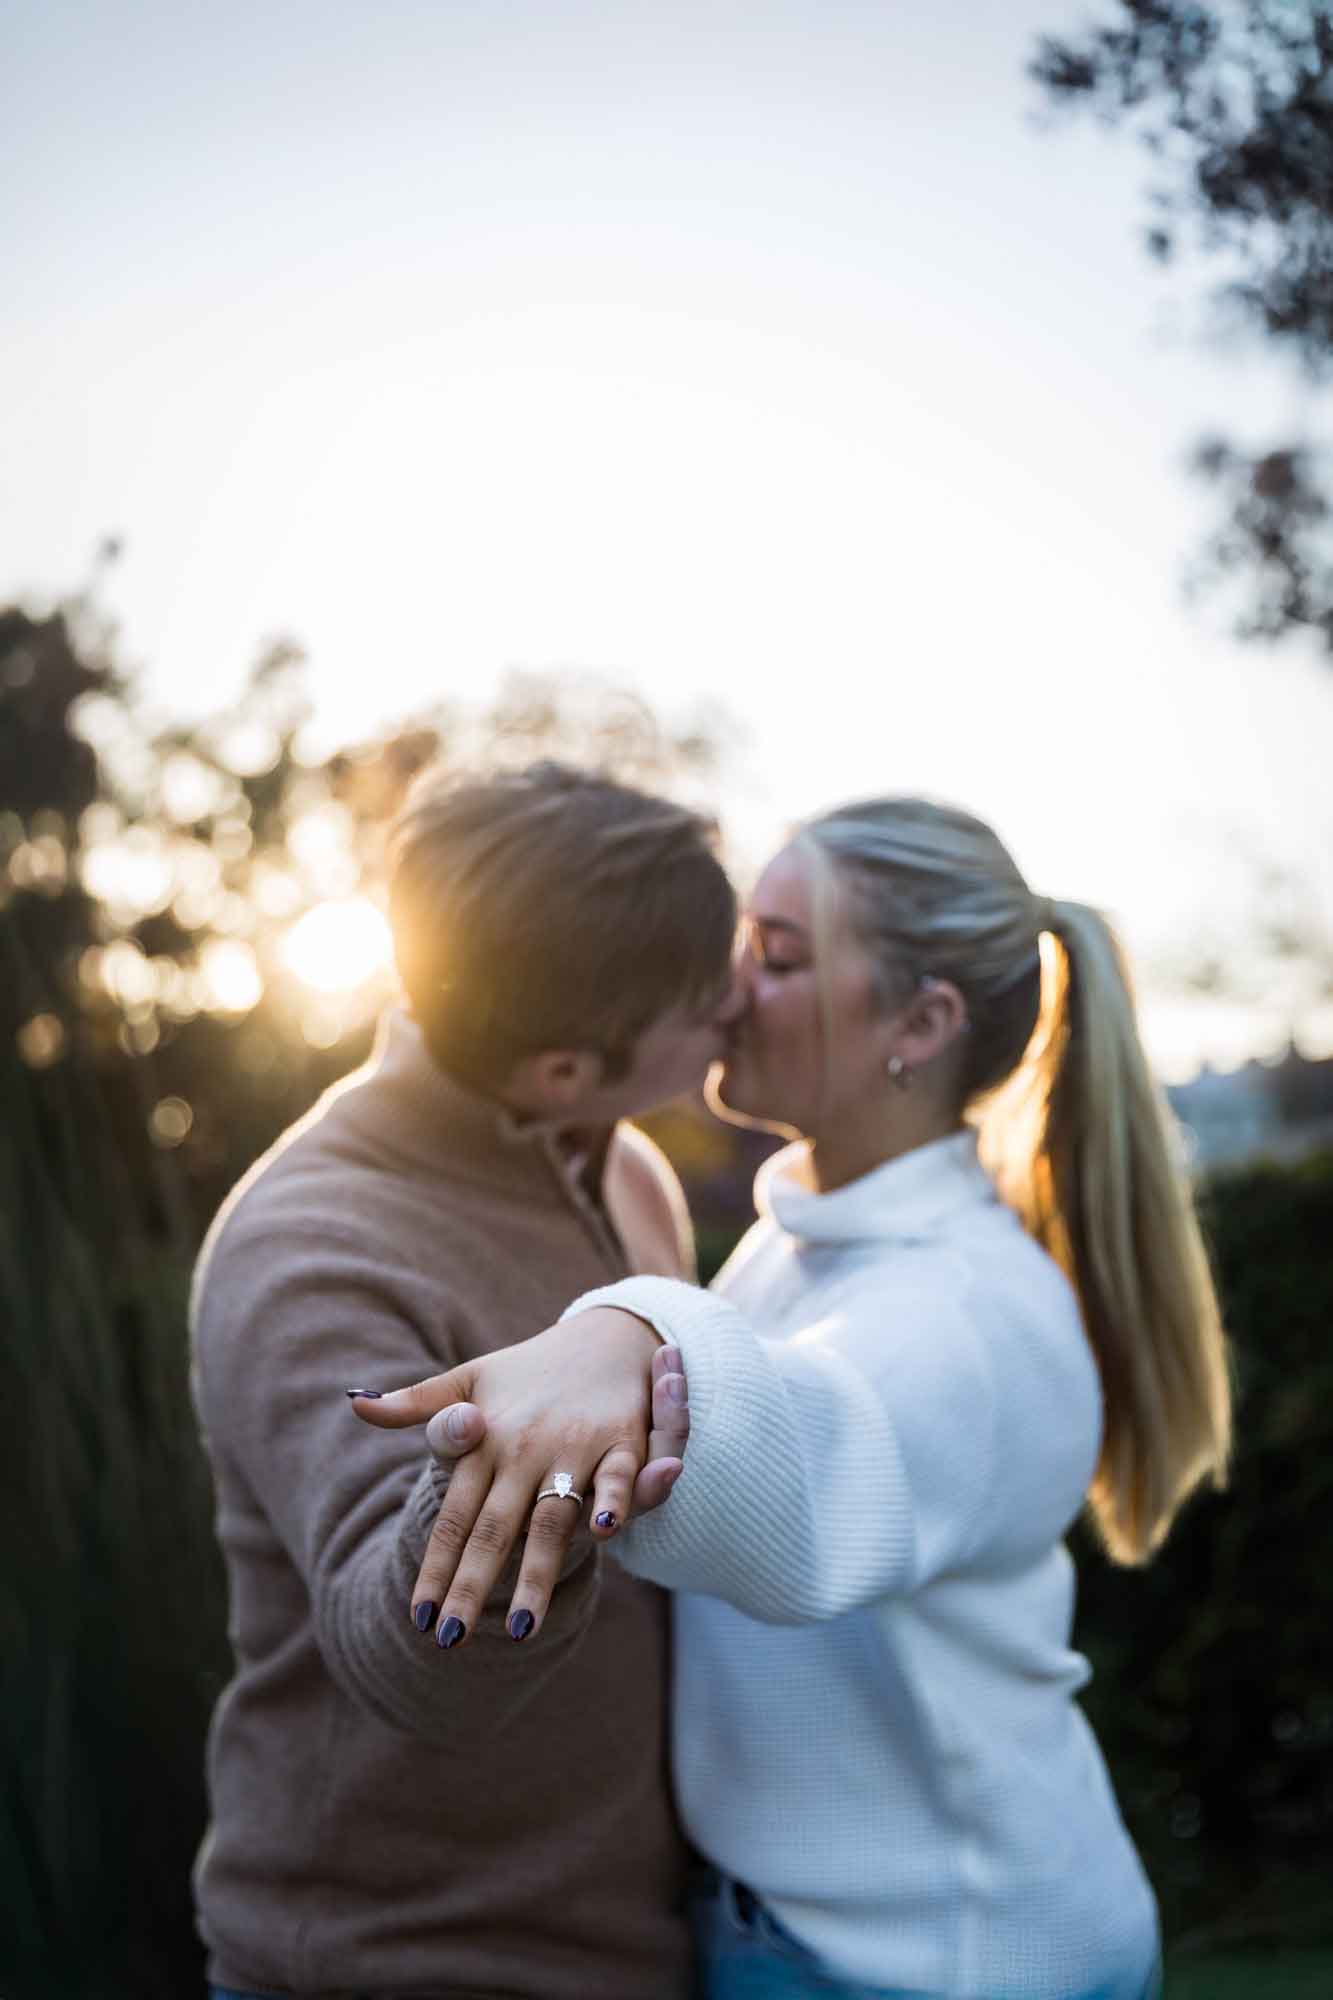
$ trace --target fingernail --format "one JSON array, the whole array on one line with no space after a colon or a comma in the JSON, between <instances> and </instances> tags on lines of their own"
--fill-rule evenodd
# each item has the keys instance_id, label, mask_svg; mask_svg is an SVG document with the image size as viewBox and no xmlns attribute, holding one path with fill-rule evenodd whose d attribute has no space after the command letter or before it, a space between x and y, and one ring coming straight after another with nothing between
<instances>
[{"instance_id":1,"label":"fingernail","mask_svg":"<svg viewBox=\"0 0 1333 2000\"><path fill-rule=\"evenodd\" d=\"M686 1379L682 1374L671 1374L666 1377L667 1397L674 1403L679 1405L688 1402L688 1389Z\"/></svg>"},{"instance_id":2,"label":"fingernail","mask_svg":"<svg viewBox=\"0 0 1333 2000\"><path fill-rule=\"evenodd\" d=\"M417 1605L413 1614L415 1624L418 1630L424 1633L434 1622L436 1615L437 1608L433 1601L426 1600Z\"/></svg>"},{"instance_id":3,"label":"fingernail","mask_svg":"<svg viewBox=\"0 0 1333 2000\"><path fill-rule=\"evenodd\" d=\"M344 1393L350 1398L358 1398L370 1400L377 1400L382 1399L384 1392L372 1389L358 1388L347 1388Z\"/></svg>"},{"instance_id":4,"label":"fingernail","mask_svg":"<svg viewBox=\"0 0 1333 2000\"><path fill-rule=\"evenodd\" d=\"M512 1639L519 1642L526 1638L533 1628L535 1620L532 1613L524 1608L511 1613L507 1622L507 1628Z\"/></svg>"},{"instance_id":5,"label":"fingernail","mask_svg":"<svg viewBox=\"0 0 1333 2000\"><path fill-rule=\"evenodd\" d=\"M457 1442L463 1441L466 1437L469 1426L468 1416L461 1408L455 1408L450 1410L446 1418L445 1428L450 1438Z\"/></svg>"},{"instance_id":6,"label":"fingernail","mask_svg":"<svg viewBox=\"0 0 1333 2000\"><path fill-rule=\"evenodd\" d=\"M465 1622L452 1614L443 1621L437 1636L437 1644L444 1649L449 1649L461 1640L466 1634Z\"/></svg>"},{"instance_id":7,"label":"fingernail","mask_svg":"<svg viewBox=\"0 0 1333 2000\"><path fill-rule=\"evenodd\" d=\"M617 1524L617 1516L613 1511L603 1510L594 1516L594 1525L600 1528L607 1529L614 1528Z\"/></svg>"},{"instance_id":8,"label":"fingernail","mask_svg":"<svg viewBox=\"0 0 1333 2000\"><path fill-rule=\"evenodd\" d=\"M672 1347L663 1348L664 1371L668 1373L677 1373L683 1371L683 1363L680 1351Z\"/></svg>"}]
</instances>

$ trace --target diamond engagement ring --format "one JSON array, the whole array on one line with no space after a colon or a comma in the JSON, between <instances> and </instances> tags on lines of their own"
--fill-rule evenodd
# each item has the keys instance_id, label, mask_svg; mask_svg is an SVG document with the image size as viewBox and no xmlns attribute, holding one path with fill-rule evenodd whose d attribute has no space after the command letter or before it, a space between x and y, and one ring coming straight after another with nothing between
<instances>
[{"instance_id":1,"label":"diamond engagement ring","mask_svg":"<svg viewBox=\"0 0 1333 2000\"><path fill-rule=\"evenodd\" d=\"M536 1497L537 1501L549 1498L571 1499L578 1506L582 1506L584 1496L575 1490L571 1474L560 1472L553 1475L551 1485L539 1491Z\"/></svg>"}]
</instances>

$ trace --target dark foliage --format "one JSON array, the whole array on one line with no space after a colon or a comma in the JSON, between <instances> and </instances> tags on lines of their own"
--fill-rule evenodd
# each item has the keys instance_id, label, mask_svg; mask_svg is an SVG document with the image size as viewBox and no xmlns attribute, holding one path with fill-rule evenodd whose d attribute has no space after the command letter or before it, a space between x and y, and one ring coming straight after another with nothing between
<instances>
[{"instance_id":1,"label":"dark foliage","mask_svg":"<svg viewBox=\"0 0 1333 2000\"><path fill-rule=\"evenodd\" d=\"M190 1419L183 1315L187 1265L145 1232L96 1075L78 1054L39 1076L19 1059L11 1036L0 1043L0 1093L6 1128L0 1155L0 1309L5 1329L4 1387L5 1449L0 1455L0 1854L0 1983L13 2000L42 2000L67 1992L95 2000L132 1994L162 2000L199 1988L203 1969L193 1932L185 1871L202 1823L202 1732L226 1671L224 1581L212 1537L208 1479Z\"/></svg>"},{"instance_id":2,"label":"dark foliage","mask_svg":"<svg viewBox=\"0 0 1333 2000\"><path fill-rule=\"evenodd\" d=\"M1333 537L1330 533L1330 500L1324 461L1308 447L1271 450L1256 458L1219 439L1209 439L1197 446L1193 462L1198 473L1215 486L1224 500L1224 517L1201 551L1192 583L1203 590L1230 576L1244 574L1249 586L1235 624L1243 638L1274 640L1299 627L1314 633L1333 652Z\"/></svg>"},{"instance_id":3,"label":"dark foliage","mask_svg":"<svg viewBox=\"0 0 1333 2000\"><path fill-rule=\"evenodd\" d=\"M100 789L96 753L69 730L69 716L77 701L91 694L120 695L124 689L113 667L77 650L64 612L35 619L16 605L0 609L0 694L5 727L0 736L0 806L26 819L58 800L74 815L91 803Z\"/></svg>"},{"instance_id":4,"label":"dark foliage","mask_svg":"<svg viewBox=\"0 0 1333 2000\"><path fill-rule=\"evenodd\" d=\"M1031 71L1050 103L1064 109L1083 109L1136 130L1155 164L1145 247L1161 263L1192 251L1220 273L1211 295L1219 325L1251 332L1297 364L1313 382L1325 376L1333 357L1333 14L1296 0L1251 0L1251 4L1205 7L1178 0L1121 0L1113 21L1075 40L1044 38ZM1321 455L1313 438L1280 441L1253 453L1229 444L1201 449L1197 469L1219 484L1228 515L1204 551L1195 581L1238 580L1246 603L1237 623L1242 636L1272 639L1294 629L1312 632L1333 651L1333 580Z\"/></svg>"},{"instance_id":5,"label":"dark foliage","mask_svg":"<svg viewBox=\"0 0 1333 2000\"><path fill-rule=\"evenodd\" d=\"M1115 1775L1123 1805L1163 1901L1168 1936L1209 1941L1333 1938L1333 1426L1333 1154L1293 1167L1260 1167L1216 1177L1207 1191L1206 1218L1235 1354L1238 1441L1230 1490L1194 1501L1156 1561L1144 1571L1114 1571L1081 1542L1079 1639L1097 1670L1086 1704Z\"/></svg>"}]
</instances>

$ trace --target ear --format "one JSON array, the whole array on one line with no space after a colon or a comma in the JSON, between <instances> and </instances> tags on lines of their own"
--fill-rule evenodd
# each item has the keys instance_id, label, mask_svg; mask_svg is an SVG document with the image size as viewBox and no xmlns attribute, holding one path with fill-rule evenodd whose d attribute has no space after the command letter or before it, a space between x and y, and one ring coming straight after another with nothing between
<instances>
[{"instance_id":1,"label":"ear","mask_svg":"<svg viewBox=\"0 0 1333 2000\"><path fill-rule=\"evenodd\" d=\"M929 978L921 982L899 1017L895 1046L910 1069L915 1070L931 1062L952 1045L968 1026L967 1005L959 989L949 980Z\"/></svg>"},{"instance_id":2,"label":"ear","mask_svg":"<svg viewBox=\"0 0 1333 2000\"><path fill-rule=\"evenodd\" d=\"M503 1093L506 1100L541 1118L558 1118L574 1115L603 1082L604 1059L596 1050L569 1050L545 1050L521 1060L515 1067Z\"/></svg>"}]
</instances>

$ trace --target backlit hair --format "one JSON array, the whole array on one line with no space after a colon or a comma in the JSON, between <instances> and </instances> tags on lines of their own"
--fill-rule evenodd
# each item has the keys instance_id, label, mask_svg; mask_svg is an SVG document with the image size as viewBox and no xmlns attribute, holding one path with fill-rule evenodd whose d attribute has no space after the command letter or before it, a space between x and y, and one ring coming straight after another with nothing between
<instances>
[{"instance_id":1,"label":"backlit hair","mask_svg":"<svg viewBox=\"0 0 1333 2000\"><path fill-rule=\"evenodd\" d=\"M1116 1561L1140 1563L1159 1545L1183 1499L1202 1478L1223 1484L1230 1441L1230 1392L1226 1350L1211 1274L1168 1110L1146 1064L1124 957L1104 917L1082 903L1034 898L1009 853L988 825L959 810L917 798L888 798L852 803L808 823L798 843L835 872L855 931L870 952L884 1006L902 1005L925 975L952 982L964 997L971 1029L960 1044L960 1109L979 1129L982 1152L1002 1194L1073 1282L1102 1381L1104 1436L1088 1500L1102 1540Z\"/></svg>"},{"instance_id":2,"label":"backlit hair","mask_svg":"<svg viewBox=\"0 0 1333 2000\"><path fill-rule=\"evenodd\" d=\"M390 850L390 913L400 977L428 1044L441 1066L476 1089L498 1089L522 1057L549 1049L596 1050L610 1081L627 1073L637 1038L652 1022L679 1006L702 1009L721 996L727 984L736 923L735 895L717 855L714 822L668 800L645 794L605 776L546 761L520 771L476 779L434 770L419 778L394 829Z\"/></svg>"}]
</instances>

